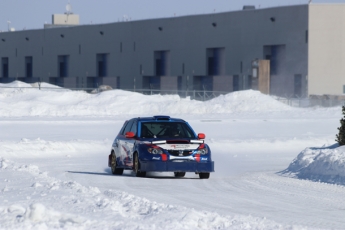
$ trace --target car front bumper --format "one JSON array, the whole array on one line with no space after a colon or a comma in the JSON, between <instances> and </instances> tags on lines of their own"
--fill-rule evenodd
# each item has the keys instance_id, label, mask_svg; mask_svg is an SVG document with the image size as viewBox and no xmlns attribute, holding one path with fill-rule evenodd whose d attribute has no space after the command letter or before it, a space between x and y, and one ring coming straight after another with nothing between
<instances>
[{"instance_id":1,"label":"car front bumper","mask_svg":"<svg viewBox=\"0 0 345 230\"><path fill-rule=\"evenodd\" d=\"M198 173L209 172L214 172L214 163L213 161L209 162L205 162L185 161L181 162L171 161L140 161L140 171L148 172L151 171L166 172L164 171L179 172L194 172Z\"/></svg>"}]
</instances>

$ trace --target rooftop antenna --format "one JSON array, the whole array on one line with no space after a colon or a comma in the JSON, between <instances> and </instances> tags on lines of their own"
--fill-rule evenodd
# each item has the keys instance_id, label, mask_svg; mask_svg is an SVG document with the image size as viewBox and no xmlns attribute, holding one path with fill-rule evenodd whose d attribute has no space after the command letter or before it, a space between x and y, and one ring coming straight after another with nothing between
<instances>
[{"instance_id":1,"label":"rooftop antenna","mask_svg":"<svg viewBox=\"0 0 345 230\"><path fill-rule=\"evenodd\" d=\"M66 6L66 10L65 14L69 15L72 14L73 14L72 9L70 2L68 2L68 4Z\"/></svg>"},{"instance_id":2,"label":"rooftop antenna","mask_svg":"<svg viewBox=\"0 0 345 230\"><path fill-rule=\"evenodd\" d=\"M7 22L8 26L8 31L10 31L10 27L11 21L8 20Z\"/></svg>"}]
</instances>

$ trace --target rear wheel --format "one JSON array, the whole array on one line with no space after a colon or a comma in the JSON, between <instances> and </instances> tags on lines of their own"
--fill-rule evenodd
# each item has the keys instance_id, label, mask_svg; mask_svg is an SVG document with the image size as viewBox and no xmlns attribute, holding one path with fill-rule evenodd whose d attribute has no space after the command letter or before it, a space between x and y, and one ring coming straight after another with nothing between
<instances>
[{"instance_id":1,"label":"rear wheel","mask_svg":"<svg viewBox=\"0 0 345 230\"><path fill-rule=\"evenodd\" d=\"M117 175L122 175L124 170L123 168L119 168L117 167L117 163L116 156L114 152L112 152L111 157L111 168L112 174Z\"/></svg>"},{"instance_id":2,"label":"rear wheel","mask_svg":"<svg viewBox=\"0 0 345 230\"><path fill-rule=\"evenodd\" d=\"M141 172L140 169L140 163L138 158L138 154L136 152L134 155L134 159L133 170L135 174L136 177L144 177L146 176L146 172Z\"/></svg>"},{"instance_id":3,"label":"rear wheel","mask_svg":"<svg viewBox=\"0 0 345 230\"><path fill-rule=\"evenodd\" d=\"M199 173L199 178L202 179L208 179L210 175L210 173Z\"/></svg>"},{"instance_id":4,"label":"rear wheel","mask_svg":"<svg viewBox=\"0 0 345 230\"><path fill-rule=\"evenodd\" d=\"M187 172L174 172L175 177L184 177L186 173Z\"/></svg>"}]
</instances>

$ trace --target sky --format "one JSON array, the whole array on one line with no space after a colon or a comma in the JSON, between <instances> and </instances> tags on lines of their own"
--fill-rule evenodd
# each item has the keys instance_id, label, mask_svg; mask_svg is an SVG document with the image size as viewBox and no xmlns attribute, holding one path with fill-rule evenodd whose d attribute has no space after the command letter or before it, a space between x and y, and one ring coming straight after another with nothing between
<instances>
[{"instance_id":1,"label":"sky","mask_svg":"<svg viewBox=\"0 0 345 230\"><path fill-rule=\"evenodd\" d=\"M96 0L52 0L1 0L0 5L0 31L7 31L9 26L17 30L38 29L43 28L44 23L51 23L52 14L60 14L66 12L66 6L69 2L72 7L72 13L80 15L80 24L94 24L109 23L124 20L138 20L156 18L160 18L189 15L241 10L244 5L254 5L258 8L266 8L270 7L303 4L307 4L309 0L238 0ZM345 0L313 0L312 3L345 3Z\"/></svg>"}]
</instances>

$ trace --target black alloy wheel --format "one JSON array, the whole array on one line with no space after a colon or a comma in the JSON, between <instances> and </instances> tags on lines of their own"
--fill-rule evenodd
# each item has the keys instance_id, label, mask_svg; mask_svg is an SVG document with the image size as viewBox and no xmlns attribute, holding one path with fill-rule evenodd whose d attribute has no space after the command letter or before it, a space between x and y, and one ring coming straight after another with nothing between
<instances>
[{"instance_id":1,"label":"black alloy wheel","mask_svg":"<svg viewBox=\"0 0 345 230\"><path fill-rule=\"evenodd\" d=\"M141 172L140 169L140 163L138 158L138 154L136 152L134 155L134 160L133 169L136 177L144 177L146 176L146 172Z\"/></svg>"},{"instance_id":2,"label":"black alloy wheel","mask_svg":"<svg viewBox=\"0 0 345 230\"><path fill-rule=\"evenodd\" d=\"M122 175L124 170L123 168L117 168L117 163L116 156L114 152L112 152L111 161L111 170L113 175Z\"/></svg>"}]
</instances>

